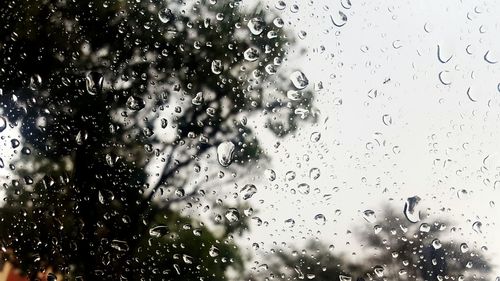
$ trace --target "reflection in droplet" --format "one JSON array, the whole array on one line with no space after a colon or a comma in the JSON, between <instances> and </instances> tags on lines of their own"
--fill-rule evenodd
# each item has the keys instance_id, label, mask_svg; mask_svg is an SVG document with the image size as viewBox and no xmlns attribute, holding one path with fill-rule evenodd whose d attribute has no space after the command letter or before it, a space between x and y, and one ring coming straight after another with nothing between
<instances>
[{"instance_id":1,"label":"reflection in droplet","mask_svg":"<svg viewBox=\"0 0 500 281\"><path fill-rule=\"evenodd\" d=\"M220 144L217 148L218 161L221 166L226 167L230 165L232 161L233 156L235 149L235 145L230 141L225 141Z\"/></svg>"},{"instance_id":2,"label":"reflection in droplet","mask_svg":"<svg viewBox=\"0 0 500 281\"><path fill-rule=\"evenodd\" d=\"M86 88L88 93L92 95L96 95L102 91L103 83L104 79L102 74L97 72L91 71L93 72L89 72L86 76Z\"/></svg>"},{"instance_id":3,"label":"reflection in droplet","mask_svg":"<svg viewBox=\"0 0 500 281\"><path fill-rule=\"evenodd\" d=\"M220 60L213 60L211 64L211 69L214 74L218 74L222 73L223 69L222 61Z\"/></svg>"},{"instance_id":4,"label":"reflection in droplet","mask_svg":"<svg viewBox=\"0 0 500 281\"><path fill-rule=\"evenodd\" d=\"M265 27L265 22L260 18L253 18L249 20L247 25L250 31L253 35L260 35L263 31Z\"/></svg>"},{"instance_id":5,"label":"reflection in droplet","mask_svg":"<svg viewBox=\"0 0 500 281\"><path fill-rule=\"evenodd\" d=\"M231 208L227 210L225 214L226 219L231 223L239 221L240 217L239 211L238 210L234 208Z\"/></svg>"},{"instance_id":6,"label":"reflection in droplet","mask_svg":"<svg viewBox=\"0 0 500 281\"><path fill-rule=\"evenodd\" d=\"M320 225L324 225L326 222L326 217L322 214L317 214L316 216L315 214L314 220L316 224Z\"/></svg>"},{"instance_id":7,"label":"reflection in droplet","mask_svg":"<svg viewBox=\"0 0 500 281\"><path fill-rule=\"evenodd\" d=\"M7 125L7 123L4 117L2 116L0 116L0 133L4 131L6 129Z\"/></svg>"},{"instance_id":8,"label":"reflection in droplet","mask_svg":"<svg viewBox=\"0 0 500 281\"><path fill-rule=\"evenodd\" d=\"M157 238L159 238L167 234L168 232L168 227L164 225L159 225L154 227L153 227L149 229L149 232L150 236Z\"/></svg>"},{"instance_id":9,"label":"reflection in droplet","mask_svg":"<svg viewBox=\"0 0 500 281\"><path fill-rule=\"evenodd\" d=\"M246 60L250 62L256 61L259 57L259 51L258 49L253 47L249 47L243 54L245 59Z\"/></svg>"},{"instance_id":10,"label":"reflection in droplet","mask_svg":"<svg viewBox=\"0 0 500 281\"><path fill-rule=\"evenodd\" d=\"M405 203L404 210L404 214L405 216L410 222L415 223L419 221L420 221L420 211L416 209L417 206L421 199L417 196L412 196L414 197L409 197Z\"/></svg>"},{"instance_id":11,"label":"reflection in droplet","mask_svg":"<svg viewBox=\"0 0 500 281\"><path fill-rule=\"evenodd\" d=\"M309 81L308 79L303 72L299 71L295 71L290 75L290 79L292 83L297 89L301 90L307 87L309 83Z\"/></svg>"},{"instance_id":12,"label":"reflection in droplet","mask_svg":"<svg viewBox=\"0 0 500 281\"><path fill-rule=\"evenodd\" d=\"M472 228L476 233L482 233L482 223L479 221L477 221L473 223Z\"/></svg>"},{"instance_id":13,"label":"reflection in droplet","mask_svg":"<svg viewBox=\"0 0 500 281\"><path fill-rule=\"evenodd\" d=\"M127 107L131 110L138 111L144 108L145 107L145 103L142 98L135 96L130 96L127 101L126 103Z\"/></svg>"}]
</instances>

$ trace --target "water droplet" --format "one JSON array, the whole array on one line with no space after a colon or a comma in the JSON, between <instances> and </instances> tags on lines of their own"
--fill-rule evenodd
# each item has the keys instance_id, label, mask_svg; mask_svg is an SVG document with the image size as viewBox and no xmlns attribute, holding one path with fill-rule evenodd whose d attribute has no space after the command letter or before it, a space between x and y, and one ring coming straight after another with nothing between
<instances>
[{"instance_id":1,"label":"water droplet","mask_svg":"<svg viewBox=\"0 0 500 281\"><path fill-rule=\"evenodd\" d=\"M421 199L417 196L412 196L414 197L409 197L405 203L404 210L404 214L408 220L409 221L413 223L420 221L420 211L415 209L417 206Z\"/></svg>"},{"instance_id":2,"label":"water droplet","mask_svg":"<svg viewBox=\"0 0 500 281\"><path fill-rule=\"evenodd\" d=\"M96 95L102 91L103 83L104 80L103 75L97 72L91 71L93 72L89 72L86 76L86 88L88 93L92 95Z\"/></svg>"},{"instance_id":3,"label":"water droplet","mask_svg":"<svg viewBox=\"0 0 500 281\"><path fill-rule=\"evenodd\" d=\"M313 168L311 169L310 169L309 173L309 177L314 180L318 179L320 176L320 169L318 168Z\"/></svg>"},{"instance_id":4,"label":"water droplet","mask_svg":"<svg viewBox=\"0 0 500 281\"><path fill-rule=\"evenodd\" d=\"M281 1L277 1L275 5L275 8L278 10L284 10L286 8L286 4L285 1L279 0Z\"/></svg>"},{"instance_id":5,"label":"water droplet","mask_svg":"<svg viewBox=\"0 0 500 281\"><path fill-rule=\"evenodd\" d=\"M477 221L473 223L472 228L476 233L482 233L482 223L479 221Z\"/></svg>"},{"instance_id":6,"label":"water droplet","mask_svg":"<svg viewBox=\"0 0 500 281\"><path fill-rule=\"evenodd\" d=\"M383 277L384 275L384 269L383 267L379 265L380 266L375 266L374 269L374 273L379 277Z\"/></svg>"},{"instance_id":7,"label":"water droplet","mask_svg":"<svg viewBox=\"0 0 500 281\"><path fill-rule=\"evenodd\" d=\"M153 227L149 229L149 235L156 238L159 238L165 235L169 232L168 229L168 227L164 225L159 225L154 227Z\"/></svg>"},{"instance_id":8,"label":"water droplet","mask_svg":"<svg viewBox=\"0 0 500 281\"><path fill-rule=\"evenodd\" d=\"M225 141L220 144L217 148L218 161L220 165L224 167L228 167L232 162L233 155L235 150L235 145L230 141Z\"/></svg>"},{"instance_id":9,"label":"water droplet","mask_svg":"<svg viewBox=\"0 0 500 281\"><path fill-rule=\"evenodd\" d=\"M317 214L316 216L315 214L314 220L316 224L320 225L324 225L326 222L326 217L322 214Z\"/></svg>"},{"instance_id":10,"label":"water droplet","mask_svg":"<svg viewBox=\"0 0 500 281\"><path fill-rule=\"evenodd\" d=\"M299 71L295 71L290 75L290 79L292 83L297 89L301 90L307 87L309 83L309 81L308 79L303 72Z\"/></svg>"},{"instance_id":11,"label":"water droplet","mask_svg":"<svg viewBox=\"0 0 500 281\"><path fill-rule=\"evenodd\" d=\"M350 276L343 275L339 275L339 280L342 281L352 281L352 277Z\"/></svg>"},{"instance_id":12,"label":"water droplet","mask_svg":"<svg viewBox=\"0 0 500 281\"><path fill-rule=\"evenodd\" d=\"M389 114L385 114L382 116L382 120L384 124L384 125L388 126L392 124L392 118Z\"/></svg>"},{"instance_id":13,"label":"water droplet","mask_svg":"<svg viewBox=\"0 0 500 281\"><path fill-rule=\"evenodd\" d=\"M2 116L0 116L0 133L4 131L6 129L7 125L6 119Z\"/></svg>"},{"instance_id":14,"label":"water droplet","mask_svg":"<svg viewBox=\"0 0 500 281\"><path fill-rule=\"evenodd\" d=\"M469 247L466 243L462 243L460 246L460 249L462 253L465 253L469 251Z\"/></svg>"},{"instance_id":15,"label":"water droplet","mask_svg":"<svg viewBox=\"0 0 500 281\"><path fill-rule=\"evenodd\" d=\"M42 79L40 75L36 74L35 74L30 77L30 89L35 90L37 90L41 88L42 84Z\"/></svg>"},{"instance_id":16,"label":"water droplet","mask_svg":"<svg viewBox=\"0 0 500 281\"><path fill-rule=\"evenodd\" d=\"M241 190L241 192L245 191L244 196L243 194L243 199L246 200L252 197L257 191L257 189L255 185L251 184L246 184Z\"/></svg>"},{"instance_id":17,"label":"water droplet","mask_svg":"<svg viewBox=\"0 0 500 281\"><path fill-rule=\"evenodd\" d=\"M190 255L183 254L182 258L185 263L188 264L192 264L193 262L193 257L189 256Z\"/></svg>"},{"instance_id":18,"label":"water droplet","mask_svg":"<svg viewBox=\"0 0 500 281\"><path fill-rule=\"evenodd\" d=\"M220 252L219 248L216 247L212 245L209 250L209 254L211 257L215 257L219 256Z\"/></svg>"},{"instance_id":19,"label":"water droplet","mask_svg":"<svg viewBox=\"0 0 500 281\"><path fill-rule=\"evenodd\" d=\"M249 47L244 53L244 59L250 62L256 61L259 57L259 51L258 49L253 47Z\"/></svg>"},{"instance_id":20,"label":"water droplet","mask_svg":"<svg viewBox=\"0 0 500 281\"><path fill-rule=\"evenodd\" d=\"M443 57L440 45L437 45L437 56L439 61L444 64L445 63L449 62L452 59L453 55L451 55L447 58L443 58Z\"/></svg>"},{"instance_id":21,"label":"water droplet","mask_svg":"<svg viewBox=\"0 0 500 281\"><path fill-rule=\"evenodd\" d=\"M203 101L204 101L203 92L198 92L194 98L193 98L191 102L192 102L192 104L197 106L202 105Z\"/></svg>"},{"instance_id":22,"label":"water droplet","mask_svg":"<svg viewBox=\"0 0 500 281\"><path fill-rule=\"evenodd\" d=\"M264 173L266 177L269 181L274 181L276 178L276 174L274 170L270 169L266 169Z\"/></svg>"},{"instance_id":23,"label":"water droplet","mask_svg":"<svg viewBox=\"0 0 500 281\"><path fill-rule=\"evenodd\" d=\"M442 245L439 239L434 239L432 242L432 247L433 245L434 249L439 249L443 246Z\"/></svg>"},{"instance_id":24,"label":"water droplet","mask_svg":"<svg viewBox=\"0 0 500 281\"><path fill-rule=\"evenodd\" d=\"M223 69L222 61L220 60L213 60L211 64L211 69L214 74L218 74L222 73Z\"/></svg>"},{"instance_id":25,"label":"water droplet","mask_svg":"<svg viewBox=\"0 0 500 281\"><path fill-rule=\"evenodd\" d=\"M144 108L145 106L145 104L142 98L135 96L130 96L127 101L126 104L127 107L131 110L138 111Z\"/></svg>"},{"instance_id":26,"label":"water droplet","mask_svg":"<svg viewBox=\"0 0 500 281\"><path fill-rule=\"evenodd\" d=\"M289 227L290 228L294 226L295 224L295 220L294 220L290 218L290 219L285 220L284 222L285 226Z\"/></svg>"},{"instance_id":27,"label":"water droplet","mask_svg":"<svg viewBox=\"0 0 500 281\"><path fill-rule=\"evenodd\" d=\"M338 16L334 17L335 16L330 15L331 22L337 27L341 27L345 25L347 21L347 17L342 11L338 11Z\"/></svg>"},{"instance_id":28,"label":"water droplet","mask_svg":"<svg viewBox=\"0 0 500 281\"><path fill-rule=\"evenodd\" d=\"M285 174L285 178L287 181L291 181L295 179L296 175L297 174L293 171L289 171Z\"/></svg>"},{"instance_id":29,"label":"water droplet","mask_svg":"<svg viewBox=\"0 0 500 281\"><path fill-rule=\"evenodd\" d=\"M371 223L375 223L376 219L375 212L372 210L366 210L364 211L363 212L363 217L367 222Z\"/></svg>"},{"instance_id":30,"label":"water droplet","mask_svg":"<svg viewBox=\"0 0 500 281\"><path fill-rule=\"evenodd\" d=\"M161 9L158 13L158 16L161 22L163 23L167 23L172 22L175 20L175 16L170 9L167 8L163 8L165 9Z\"/></svg>"},{"instance_id":31,"label":"water droplet","mask_svg":"<svg viewBox=\"0 0 500 281\"><path fill-rule=\"evenodd\" d=\"M319 141L321 138L321 133L317 132L313 132L310 137L310 140L315 143Z\"/></svg>"},{"instance_id":32,"label":"water droplet","mask_svg":"<svg viewBox=\"0 0 500 281\"><path fill-rule=\"evenodd\" d=\"M226 219L231 223L233 223L239 221L240 217L240 215L238 210L234 208L231 208L227 210L225 214Z\"/></svg>"},{"instance_id":33,"label":"water droplet","mask_svg":"<svg viewBox=\"0 0 500 281\"><path fill-rule=\"evenodd\" d=\"M297 189L300 193L305 195L310 193L310 188L309 184L305 183L302 183L298 185Z\"/></svg>"},{"instance_id":34,"label":"water droplet","mask_svg":"<svg viewBox=\"0 0 500 281\"><path fill-rule=\"evenodd\" d=\"M426 223L422 223L419 228L419 229L421 232L425 232L425 233L429 232L431 227L430 226L430 225Z\"/></svg>"},{"instance_id":35,"label":"water droplet","mask_svg":"<svg viewBox=\"0 0 500 281\"><path fill-rule=\"evenodd\" d=\"M247 25L250 31L253 35L260 35L263 31L265 27L265 22L260 18L253 18L249 20Z\"/></svg>"},{"instance_id":36,"label":"water droplet","mask_svg":"<svg viewBox=\"0 0 500 281\"><path fill-rule=\"evenodd\" d=\"M112 240L112 242L110 244L112 248L116 250L121 252L125 252L129 250L129 247L127 242L126 241L116 240Z\"/></svg>"}]
</instances>

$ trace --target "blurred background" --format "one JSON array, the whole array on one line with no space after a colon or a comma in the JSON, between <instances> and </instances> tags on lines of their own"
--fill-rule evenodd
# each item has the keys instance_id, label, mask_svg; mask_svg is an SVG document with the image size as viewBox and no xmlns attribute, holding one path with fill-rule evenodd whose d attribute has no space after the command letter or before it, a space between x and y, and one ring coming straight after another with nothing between
<instances>
[{"instance_id":1,"label":"blurred background","mask_svg":"<svg viewBox=\"0 0 500 281\"><path fill-rule=\"evenodd\" d=\"M3 268L0 280L225 280L494 280L498 273L500 244L496 242L498 209L495 201L500 188L499 157L496 152L500 82L498 78L499 41L495 35L499 28L495 18L500 5L484 1L397 2L377 1L253 1L25 0L0 2L0 147L1 203L0 210L0 248Z\"/></svg>"}]
</instances>

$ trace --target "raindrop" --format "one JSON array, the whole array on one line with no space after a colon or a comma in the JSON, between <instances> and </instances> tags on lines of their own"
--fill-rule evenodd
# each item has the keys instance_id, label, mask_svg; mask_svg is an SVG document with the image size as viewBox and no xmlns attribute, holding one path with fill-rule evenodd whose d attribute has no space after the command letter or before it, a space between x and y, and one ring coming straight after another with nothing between
<instances>
[{"instance_id":1,"label":"raindrop","mask_svg":"<svg viewBox=\"0 0 500 281\"><path fill-rule=\"evenodd\" d=\"M193 105L197 106L202 105L202 104L204 100L203 94L202 92L198 92L195 97L191 101Z\"/></svg>"},{"instance_id":2,"label":"raindrop","mask_svg":"<svg viewBox=\"0 0 500 281\"><path fill-rule=\"evenodd\" d=\"M419 228L420 232L425 232L425 233L429 232L431 227L430 226L430 225L426 223L422 223Z\"/></svg>"},{"instance_id":3,"label":"raindrop","mask_svg":"<svg viewBox=\"0 0 500 281\"><path fill-rule=\"evenodd\" d=\"M35 74L31 76L30 81L30 88L33 90L37 90L41 88L42 84L42 79L40 75L36 74Z\"/></svg>"},{"instance_id":4,"label":"raindrop","mask_svg":"<svg viewBox=\"0 0 500 281\"><path fill-rule=\"evenodd\" d=\"M488 59L488 56L490 52L489 49L484 55L484 57L483 57L485 61L491 64L495 64L498 62L493 60L492 61L489 57Z\"/></svg>"},{"instance_id":5,"label":"raindrop","mask_svg":"<svg viewBox=\"0 0 500 281\"><path fill-rule=\"evenodd\" d=\"M313 132L310 137L310 140L315 143L319 141L321 138L321 133L317 132Z\"/></svg>"},{"instance_id":6,"label":"raindrop","mask_svg":"<svg viewBox=\"0 0 500 281\"><path fill-rule=\"evenodd\" d=\"M449 62L452 59L453 55L451 55L447 58L442 58L441 49L440 45L437 45L437 56L439 61L444 64L445 63Z\"/></svg>"},{"instance_id":7,"label":"raindrop","mask_svg":"<svg viewBox=\"0 0 500 281\"><path fill-rule=\"evenodd\" d=\"M352 277L350 276L343 275L339 275L339 281L352 281Z\"/></svg>"},{"instance_id":8,"label":"raindrop","mask_svg":"<svg viewBox=\"0 0 500 281\"><path fill-rule=\"evenodd\" d=\"M345 9L350 9L352 6L352 4L350 0L341 0L340 2L342 7Z\"/></svg>"},{"instance_id":9,"label":"raindrop","mask_svg":"<svg viewBox=\"0 0 500 281\"><path fill-rule=\"evenodd\" d=\"M164 225L160 225L153 227L149 229L149 235L156 238L159 238L167 234L168 232L168 227Z\"/></svg>"},{"instance_id":10,"label":"raindrop","mask_svg":"<svg viewBox=\"0 0 500 281\"><path fill-rule=\"evenodd\" d=\"M212 245L209 250L209 254L211 257L215 257L219 256L220 252L219 248L216 247Z\"/></svg>"},{"instance_id":11,"label":"raindrop","mask_svg":"<svg viewBox=\"0 0 500 281\"><path fill-rule=\"evenodd\" d=\"M469 251L469 247L466 243L462 243L460 246L460 249L462 253L465 253Z\"/></svg>"},{"instance_id":12,"label":"raindrop","mask_svg":"<svg viewBox=\"0 0 500 281\"><path fill-rule=\"evenodd\" d=\"M126 241L116 240L112 240L111 244L110 244L112 248L116 250L121 252L125 252L129 250L129 247Z\"/></svg>"},{"instance_id":13,"label":"raindrop","mask_svg":"<svg viewBox=\"0 0 500 281\"><path fill-rule=\"evenodd\" d=\"M302 183L298 185L297 189L300 193L306 195L304 194L309 194L310 190L310 188L309 184L303 183Z\"/></svg>"},{"instance_id":14,"label":"raindrop","mask_svg":"<svg viewBox=\"0 0 500 281\"><path fill-rule=\"evenodd\" d=\"M265 22L260 18L253 18L249 20L247 25L250 31L253 35L260 35L263 31L265 27Z\"/></svg>"},{"instance_id":15,"label":"raindrop","mask_svg":"<svg viewBox=\"0 0 500 281\"><path fill-rule=\"evenodd\" d=\"M316 216L315 214L314 220L316 223L316 224L320 225L324 225L326 222L326 217L322 214L317 214Z\"/></svg>"},{"instance_id":16,"label":"raindrop","mask_svg":"<svg viewBox=\"0 0 500 281\"><path fill-rule=\"evenodd\" d=\"M269 181L274 181L276 178L276 174L274 170L270 169L266 169L264 173L266 177Z\"/></svg>"},{"instance_id":17,"label":"raindrop","mask_svg":"<svg viewBox=\"0 0 500 281\"><path fill-rule=\"evenodd\" d=\"M287 181L291 181L295 179L296 175L297 174L293 171L289 171L285 174L285 178Z\"/></svg>"},{"instance_id":18,"label":"raindrop","mask_svg":"<svg viewBox=\"0 0 500 281\"><path fill-rule=\"evenodd\" d=\"M86 88L88 93L92 95L96 95L102 91L103 83L104 80L103 75L97 72L91 71L93 72L89 72L86 76Z\"/></svg>"},{"instance_id":19,"label":"raindrop","mask_svg":"<svg viewBox=\"0 0 500 281\"><path fill-rule=\"evenodd\" d=\"M409 221L413 223L420 221L420 211L415 209L417 206L421 199L417 196L412 196L414 197L409 197L405 203L404 210L404 214L408 220Z\"/></svg>"},{"instance_id":20,"label":"raindrop","mask_svg":"<svg viewBox=\"0 0 500 281\"><path fill-rule=\"evenodd\" d=\"M239 211L238 210L234 208L229 208L225 214L226 219L231 223L233 223L239 221L240 217Z\"/></svg>"},{"instance_id":21,"label":"raindrop","mask_svg":"<svg viewBox=\"0 0 500 281\"><path fill-rule=\"evenodd\" d=\"M366 210L364 211L363 212L363 217L366 221L370 223L374 223L376 220L375 212L372 210Z\"/></svg>"},{"instance_id":22,"label":"raindrop","mask_svg":"<svg viewBox=\"0 0 500 281\"><path fill-rule=\"evenodd\" d=\"M163 9L162 9L158 12L158 16L160 20L162 23L166 23L173 22L175 18L175 16L170 9L166 8Z\"/></svg>"},{"instance_id":23,"label":"raindrop","mask_svg":"<svg viewBox=\"0 0 500 281\"><path fill-rule=\"evenodd\" d=\"M300 90L301 90L307 87L309 83L309 81L305 75L300 71L295 71L290 75L290 79L295 87Z\"/></svg>"},{"instance_id":24,"label":"raindrop","mask_svg":"<svg viewBox=\"0 0 500 281\"><path fill-rule=\"evenodd\" d=\"M182 258L185 263L188 264L192 264L193 262L193 257L189 256L190 255L183 254Z\"/></svg>"},{"instance_id":25,"label":"raindrop","mask_svg":"<svg viewBox=\"0 0 500 281\"><path fill-rule=\"evenodd\" d=\"M448 86L446 85L451 85L451 82L447 82L445 78L444 79L444 74L450 72L446 70L439 72L438 77L440 81L442 84Z\"/></svg>"},{"instance_id":26,"label":"raindrop","mask_svg":"<svg viewBox=\"0 0 500 281\"><path fill-rule=\"evenodd\" d=\"M290 219L285 220L284 222L285 226L289 227L290 228L294 226L295 224L295 220L294 220L290 218Z\"/></svg>"},{"instance_id":27,"label":"raindrop","mask_svg":"<svg viewBox=\"0 0 500 281\"><path fill-rule=\"evenodd\" d=\"M381 266L375 266L374 268L374 272L377 276L378 277L383 277L384 275L384 268Z\"/></svg>"},{"instance_id":28,"label":"raindrop","mask_svg":"<svg viewBox=\"0 0 500 281\"><path fill-rule=\"evenodd\" d=\"M341 27L345 25L347 20L347 16L341 11L338 12L339 17L340 18L336 20L331 14L330 17L330 18L333 24L337 27Z\"/></svg>"},{"instance_id":29,"label":"raindrop","mask_svg":"<svg viewBox=\"0 0 500 281\"><path fill-rule=\"evenodd\" d=\"M473 223L472 228L476 233L482 233L482 223L479 221L477 221Z\"/></svg>"},{"instance_id":30,"label":"raindrop","mask_svg":"<svg viewBox=\"0 0 500 281\"><path fill-rule=\"evenodd\" d=\"M256 193L257 193L257 189L255 185L251 184L246 184L241 190L241 192L245 192L243 196L243 199L246 200L250 198Z\"/></svg>"},{"instance_id":31,"label":"raindrop","mask_svg":"<svg viewBox=\"0 0 500 281\"><path fill-rule=\"evenodd\" d=\"M0 116L0 133L4 131L6 129L7 125L6 119L4 117Z\"/></svg>"},{"instance_id":32,"label":"raindrop","mask_svg":"<svg viewBox=\"0 0 500 281\"><path fill-rule=\"evenodd\" d=\"M442 245L439 239L434 239L431 244L433 244L431 245L435 248L433 249L439 249L443 246Z\"/></svg>"},{"instance_id":33,"label":"raindrop","mask_svg":"<svg viewBox=\"0 0 500 281\"><path fill-rule=\"evenodd\" d=\"M126 103L127 107L131 110L138 111L144 108L145 106L145 104L142 98L135 96L130 96L127 101Z\"/></svg>"},{"instance_id":34,"label":"raindrop","mask_svg":"<svg viewBox=\"0 0 500 281\"><path fill-rule=\"evenodd\" d=\"M392 118L389 114L385 114L382 116L382 120L384 124L384 125L388 126L392 124Z\"/></svg>"},{"instance_id":35,"label":"raindrop","mask_svg":"<svg viewBox=\"0 0 500 281\"><path fill-rule=\"evenodd\" d=\"M286 8L286 4L285 1L279 0L281 1L277 1L275 5L275 8L279 10L284 10Z\"/></svg>"},{"instance_id":36,"label":"raindrop","mask_svg":"<svg viewBox=\"0 0 500 281\"><path fill-rule=\"evenodd\" d=\"M214 74L218 74L222 73L223 69L222 61L220 60L213 60L211 64L211 70Z\"/></svg>"},{"instance_id":37,"label":"raindrop","mask_svg":"<svg viewBox=\"0 0 500 281\"><path fill-rule=\"evenodd\" d=\"M256 61L259 57L259 51L258 49L253 47L249 47L244 53L244 59L250 62Z\"/></svg>"},{"instance_id":38,"label":"raindrop","mask_svg":"<svg viewBox=\"0 0 500 281\"><path fill-rule=\"evenodd\" d=\"M222 167L227 167L231 164L233 156L235 149L235 145L230 141L225 141L220 144L217 148L218 161L220 165L224 166Z\"/></svg>"},{"instance_id":39,"label":"raindrop","mask_svg":"<svg viewBox=\"0 0 500 281\"><path fill-rule=\"evenodd\" d=\"M311 168L309 172L309 177L314 180L318 179L320 176L320 169L318 168Z\"/></svg>"}]
</instances>

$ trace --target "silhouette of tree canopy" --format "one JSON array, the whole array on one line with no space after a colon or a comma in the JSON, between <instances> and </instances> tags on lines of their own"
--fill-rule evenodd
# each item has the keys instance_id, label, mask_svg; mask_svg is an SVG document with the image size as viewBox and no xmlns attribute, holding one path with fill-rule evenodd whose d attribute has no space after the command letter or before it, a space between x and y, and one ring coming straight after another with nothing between
<instances>
[{"instance_id":1,"label":"silhouette of tree canopy","mask_svg":"<svg viewBox=\"0 0 500 281\"><path fill-rule=\"evenodd\" d=\"M223 279L227 267L241 268L242 261L231 237L246 228L245 216L236 214L237 220L224 219L225 212L239 206L226 206L222 200L216 201L211 211L221 230L215 232L204 223L202 218L184 217L171 207L173 202L186 202L183 209L196 208L216 197L209 186L222 184L222 171L236 173L241 166L249 168L265 158L249 118L259 118L278 137L297 129L299 119L313 119L310 90L301 91L299 98L287 99L287 91L294 88L285 71L278 72L293 43L292 36L282 29L279 19L261 6L242 8L239 1L185 1L85 0L12 0L0 2L0 53L3 63L0 73L0 97L1 113L11 127L19 130L20 138L10 140L16 161L11 163L10 181L3 183L7 197L0 209L0 237L3 248L10 249L1 256L15 263L32 276L49 266L65 274L65 278L81 280L162 280ZM228 153L233 163L229 167L213 166L217 159L216 147L230 141L235 147ZM251 20L253 30L247 26Z\"/></svg>"},{"instance_id":2,"label":"silhouette of tree canopy","mask_svg":"<svg viewBox=\"0 0 500 281\"><path fill-rule=\"evenodd\" d=\"M316 280L339 280L343 281L358 280L481 280L486 278L491 271L491 266L484 255L471 247L466 242L450 239L447 219L431 221L431 217L419 223L411 223L402 215L390 207L386 206L383 213L377 216L375 220L355 233L363 250L357 253L355 257L348 259L343 255L322 242L310 241L303 250L294 246L290 249L279 249L276 254L269 257L266 266L270 270L253 270L249 278L256 280L272 279L289 280L309 279Z\"/></svg>"}]
</instances>

